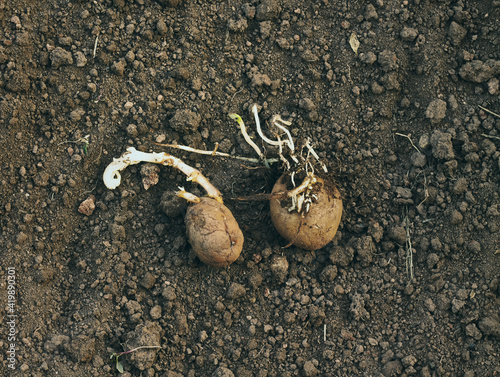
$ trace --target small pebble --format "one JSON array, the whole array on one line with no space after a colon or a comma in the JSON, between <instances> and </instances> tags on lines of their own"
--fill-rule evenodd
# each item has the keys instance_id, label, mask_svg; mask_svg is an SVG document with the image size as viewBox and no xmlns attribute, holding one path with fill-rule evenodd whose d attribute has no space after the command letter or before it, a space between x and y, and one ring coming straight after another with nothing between
<instances>
[{"instance_id":1,"label":"small pebble","mask_svg":"<svg viewBox=\"0 0 500 377\"><path fill-rule=\"evenodd\" d=\"M231 300L237 299L242 297L246 294L246 290L244 286L238 283L232 283L229 287L227 291L226 297Z\"/></svg>"}]
</instances>

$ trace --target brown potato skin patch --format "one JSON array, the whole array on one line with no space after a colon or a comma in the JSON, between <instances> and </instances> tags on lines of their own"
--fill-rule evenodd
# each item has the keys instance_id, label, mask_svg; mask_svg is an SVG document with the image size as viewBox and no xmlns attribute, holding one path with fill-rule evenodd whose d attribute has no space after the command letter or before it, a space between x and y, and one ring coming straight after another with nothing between
<instances>
[{"instance_id":1,"label":"brown potato skin patch","mask_svg":"<svg viewBox=\"0 0 500 377\"><path fill-rule=\"evenodd\" d=\"M328 244L334 237L336 233L341 219L343 206L341 196L336 187L325 186L325 181L321 178L317 177L317 189L314 193L318 198L316 202L312 204L307 214L303 217L295 211L289 212L286 205L282 205L282 201L288 201L288 199L274 199L270 200L270 209L272 222L280 235L295 246L305 250L317 250ZM287 190L286 183L286 175L282 175L273 188L272 193L274 193Z\"/></svg>"},{"instance_id":2,"label":"brown potato skin patch","mask_svg":"<svg viewBox=\"0 0 500 377\"><path fill-rule=\"evenodd\" d=\"M214 267L226 267L235 261L240 255L243 245L244 237L234 217L230 211L226 206L211 198L203 197L200 202L189 207L186 214L185 221L188 239L195 253L202 262Z\"/></svg>"}]
</instances>

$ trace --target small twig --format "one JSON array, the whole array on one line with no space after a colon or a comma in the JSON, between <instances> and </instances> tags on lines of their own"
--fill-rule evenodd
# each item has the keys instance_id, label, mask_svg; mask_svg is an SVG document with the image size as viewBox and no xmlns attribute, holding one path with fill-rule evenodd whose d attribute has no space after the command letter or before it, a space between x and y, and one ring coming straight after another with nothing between
<instances>
[{"instance_id":1,"label":"small twig","mask_svg":"<svg viewBox=\"0 0 500 377\"><path fill-rule=\"evenodd\" d=\"M413 261L413 252L410 234L409 224L408 213L408 209L406 205L405 210L405 215L404 222L405 220L406 238L406 270L407 276L409 273L410 279L411 280L413 280L414 276Z\"/></svg>"},{"instance_id":2,"label":"small twig","mask_svg":"<svg viewBox=\"0 0 500 377\"><path fill-rule=\"evenodd\" d=\"M75 140L67 140L59 143L58 145L66 144L71 143L73 144L80 143L88 146L89 142L89 139L90 135L87 135L79 139Z\"/></svg>"},{"instance_id":3,"label":"small twig","mask_svg":"<svg viewBox=\"0 0 500 377\"><path fill-rule=\"evenodd\" d=\"M111 360L114 356L116 360L116 369L121 373L125 372L124 371L123 366L119 361L119 357L126 354L132 353L141 349L154 349L161 348L161 346L140 346L133 349L127 351L114 353L111 354L110 358Z\"/></svg>"},{"instance_id":4,"label":"small twig","mask_svg":"<svg viewBox=\"0 0 500 377\"><path fill-rule=\"evenodd\" d=\"M243 86L242 88L234 93L231 99L231 101L235 99L233 98L238 94L243 91Z\"/></svg>"},{"instance_id":5,"label":"small twig","mask_svg":"<svg viewBox=\"0 0 500 377\"><path fill-rule=\"evenodd\" d=\"M95 185L92 189L93 190L85 191L84 190L83 194L88 194L92 193L97 187L98 183L97 181Z\"/></svg>"},{"instance_id":6,"label":"small twig","mask_svg":"<svg viewBox=\"0 0 500 377\"><path fill-rule=\"evenodd\" d=\"M410 137L411 134L406 135L399 133L395 133L396 135L407 138L410 142L413 147L420 153L420 150L415 146Z\"/></svg>"},{"instance_id":7,"label":"small twig","mask_svg":"<svg viewBox=\"0 0 500 377\"><path fill-rule=\"evenodd\" d=\"M484 111L485 111L495 116L500 118L500 115L480 105L477 106Z\"/></svg>"},{"instance_id":8,"label":"small twig","mask_svg":"<svg viewBox=\"0 0 500 377\"><path fill-rule=\"evenodd\" d=\"M426 176L424 173L424 190L425 196L423 200L417 205L417 207L421 206L429 197L428 189L427 184Z\"/></svg>"},{"instance_id":9,"label":"small twig","mask_svg":"<svg viewBox=\"0 0 500 377\"><path fill-rule=\"evenodd\" d=\"M99 37L99 33L98 33L95 40L93 52L93 58L95 58L97 49L98 41Z\"/></svg>"},{"instance_id":10,"label":"small twig","mask_svg":"<svg viewBox=\"0 0 500 377\"><path fill-rule=\"evenodd\" d=\"M266 345L263 345L260 350L257 354L257 356L261 354L265 346Z\"/></svg>"},{"instance_id":11,"label":"small twig","mask_svg":"<svg viewBox=\"0 0 500 377\"><path fill-rule=\"evenodd\" d=\"M500 140L500 137L496 136L489 135L485 134L481 134L481 136L488 138Z\"/></svg>"},{"instance_id":12,"label":"small twig","mask_svg":"<svg viewBox=\"0 0 500 377\"><path fill-rule=\"evenodd\" d=\"M120 356L126 354L132 353L141 349L154 349L161 348L161 346L140 346L133 349L126 351L115 353L113 353L113 355Z\"/></svg>"}]
</instances>

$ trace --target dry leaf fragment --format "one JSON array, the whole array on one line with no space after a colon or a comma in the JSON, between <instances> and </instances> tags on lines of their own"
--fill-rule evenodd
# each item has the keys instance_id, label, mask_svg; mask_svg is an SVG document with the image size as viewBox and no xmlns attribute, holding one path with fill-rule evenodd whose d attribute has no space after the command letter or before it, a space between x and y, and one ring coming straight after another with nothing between
<instances>
[{"instance_id":1,"label":"dry leaf fragment","mask_svg":"<svg viewBox=\"0 0 500 377\"><path fill-rule=\"evenodd\" d=\"M352 49L355 53L357 56L358 52L357 52L360 45L360 43L354 31L350 36L349 43Z\"/></svg>"}]
</instances>

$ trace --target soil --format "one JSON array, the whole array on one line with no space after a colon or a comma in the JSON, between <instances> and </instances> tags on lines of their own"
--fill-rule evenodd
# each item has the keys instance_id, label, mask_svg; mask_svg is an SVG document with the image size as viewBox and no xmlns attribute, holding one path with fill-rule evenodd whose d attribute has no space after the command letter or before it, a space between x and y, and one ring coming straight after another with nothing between
<instances>
[{"instance_id":1,"label":"soil","mask_svg":"<svg viewBox=\"0 0 500 377\"><path fill-rule=\"evenodd\" d=\"M47 1L0 0L0 167L1 171L0 376L118 376L115 353L152 345L118 357L126 376L499 376L500 166L500 35L500 1L432 0L399 1L297 0L143 0ZM271 225L268 202L239 202L238 197L270 192L281 171L275 166L190 153L159 146L155 143L176 143L207 150L214 149L239 156L256 157L228 113L240 113L256 143L261 146L250 109L255 102L264 125L275 113L292 122L290 129L296 141L308 139L335 177L343 197L344 211L339 231L332 243L312 253L289 247ZM101 181L104 168L130 146L146 151L169 151L203 172L222 193L246 239L239 259L226 269L215 269L200 262L190 250L183 218L187 206L171 195L179 185L200 196L204 193L177 171L161 166L157 184L145 191L139 165L125 169L120 187L109 191ZM360 43L356 54L352 34Z\"/></svg>"}]
</instances>

